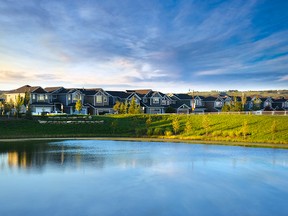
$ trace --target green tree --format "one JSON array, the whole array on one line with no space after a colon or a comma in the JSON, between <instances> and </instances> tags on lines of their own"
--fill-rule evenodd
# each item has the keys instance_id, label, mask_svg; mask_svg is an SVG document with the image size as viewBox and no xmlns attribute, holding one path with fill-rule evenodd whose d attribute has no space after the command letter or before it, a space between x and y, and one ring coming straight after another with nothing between
<instances>
[{"instance_id":1,"label":"green tree","mask_svg":"<svg viewBox=\"0 0 288 216\"><path fill-rule=\"evenodd\" d=\"M152 119L150 115L149 115L148 119L146 121L146 128L149 128L152 123Z\"/></svg>"},{"instance_id":2,"label":"green tree","mask_svg":"<svg viewBox=\"0 0 288 216\"><path fill-rule=\"evenodd\" d=\"M277 125L275 120L274 120L271 126L271 132L273 141L275 138L275 134L277 131Z\"/></svg>"},{"instance_id":3,"label":"green tree","mask_svg":"<svg viewBox=\"0 0 288 216\"><path fill-rule=\"evenodd\" d=\"M29 92L25 92L24 101L24 106L27 107L30 103L30 93Z\"/></svg>"},{"instance_id":4,"label":"green tree","mask_svg":"<svg viewBox=\"0 0 288 216\"><path fill-rule=\"evenodd\" d=\"M118 126L118 120L114 120L113 122L112 120L111 126L113 135L115 133Z\"/></svg>"},{"instance_id":5,"label":"green tree","mask_svg":"<svg viewBox=\"0 0 288 216\"><path fill-rule=\"evenodd\" d=\"M175 117L172 122L172 125L175 136L179 131L180 129L180 122L178 117Z\"/></svg>"},{"instance_id":6,"label":"green tree","mask_svg":"<svg viewBox=\"0 0 288 216\"><path fill-rule=\"evenodd\" d=\"M245 110L245 106L247 102L247 98L245 94L246 93L242 93L241 99L242 109L243 110Z\"/></svg>"},{"instance_id":7,"label":"green tree","mask_svg":"<svg viewBox=\"0 0 288 216\"><path fill-rule=\"evenodd\" d=\"M242 129L243 138L246 139L248 132L248 124L247 120L244 120L242 127L241 131Z\"/></svg>"},{"instance_id":8,"label":"green tree","mask_svg":"<svg viewBox=\"0 0 288 216\"><path fill-rule=\"evenodd\" d=\"M192 119L188 118L188 120L186 122L185 127L185 131L186 133L190 133L192 131L193 125Z\"/></svg>"},{"instance_id":9,"label":"green tree","mask_svg":"<svg viewBox=\"0 0 288 216\"><path fill-rule=\"evenodd\" d=\"M121 101L120 103L120 101L116 101L115 105L113 106L113 110L119 114L120 114Z\"/></svg>"},{"instance_id":10,"label":"green tree","mask_svg":"<svg viewBox=\"0 0 288 216\"><path fill-rule=\"evenodd\" d=\"M21 108L24 103L24 99L19 93L16 99L14 105L15 110L16 108L16 115L18 119L21 109Z\"/></svg>"},{"instance_id":11,"label":"green tree","mask_svg":"<svg viewBox=\"0 0 288 216\"><path fill-rule=\"evenodd\" d=\"M120 103L119 112L119 114L125 114L126 112L126 107L124 103Z\"/></svg>"},{"instance_id":12,"label":"green tree","mask_svg":"<svg viewBox=\"0 0 288 216\"><path fill-rule=\"evenodd\" d=\"M231 108L231 106L230 105L225 103L223 106L221 111L224 112L229 112Z\"/></svg>"},{"instance_id":13,"label":"green tree","mask_svg":"<svg viewBox=\"0 0 288 216\"><path fill-rule=\"evenodd\" d=\"M176 109L170 106L166 108L165 109L165 113L176 113Z\"/></svg>"},{"instance_id":14,"label":"green tree","mask_svg":"<svg viewBox=\"0 0 288 216\"><path fill-rule=\"evenodd\" d=\"M208 131L210 127L210 123L209 119L207 115L204 115L202 121L202 126L205 130L205 135L207 136L208 135Z\"/></svg>"},{"instance_id":15,"label":"green tree","mask_svg":"<svg viewBox=\"0 0 288 216\"><path fill-rule=\"evenodd\" d=\"M82 102L80 99L78 99L75 105L75 109L79 112L77 113L81 113L83 107Z\"/></svg>"},{"instance_id":16,"label":"green tree","mask_svg":"<svg viewBox=\"0 0 288 216\"><path fill-rule=\"evenodd\" d=\"M135 97L132 97L132 98L129 105L128 112L130 114L136 114L137 112L137 106L136 102Z\"/></svg>"},{"instance_id":17,"label":"green tree","mask_svg":"<svg viewBox=\"0 0 288 216\"><path fill-rule=\"evenodd\" d=\"M3 115L4 111L4 101L2 102L1 100L0 105L0 115Z\"/></svg>"}]
</instances>

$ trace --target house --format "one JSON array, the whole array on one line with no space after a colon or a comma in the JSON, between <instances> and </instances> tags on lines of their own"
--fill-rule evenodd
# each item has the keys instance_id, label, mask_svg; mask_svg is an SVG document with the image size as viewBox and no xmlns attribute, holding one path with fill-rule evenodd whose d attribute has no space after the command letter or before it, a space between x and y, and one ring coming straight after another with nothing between
<instances>
[{"instance_id":1,"label":"house","mask_svg":"<svg viewBox=\"0 0 288 216\"><path fill-rule=\"evenodd\" d=\"M50 102L49 98L49 94L46 90L39 86L35 86L25 85L17 89L9 91L5 93L6 101L9 102L14 103L17 99L18 95L19 95L24 98L27 93L29 98L30 98L29 103L31 110L33 114L39 114L43 112L47 112L49 113L53 111L54 107L53 103Z\"/></svg>"},{"instance_id":2,"label":"house","mask_svg":"<svg viewBox=\"0 0 288 216\"><path fill-rule=\"evenodd\" d=\"M274 110L272 105L273 101L274 100L270 97L264 98L262 97L260 98L262 102L262 106L263 110L268 111Z\"/></svg>"},{"instance_id":3,"label":"house","mask_svg":"<svg viewBox=\"0 0 288 216\"><path fill-rule=\"evenodd\" d=\"M288 108L288 100L283 97L282 98L274 99L272 103L272 108L277 111L287 110Z\"/></svg>"},{"instance_id":4,"label":"house","mask_svg":"<svg viewBox=\"0 0 288 216\"><path fill-rule=\"evenodd\" d=\"M223 98L219 96L218 97L210 96L206 96L208 97L204 97L202 100L206 109L205 111L208 112L219 112L221 111L224 104L224 102Z\"/></svg>"},{"instance_id":5,"label":"house","mask_svg":"<svg viewBox=\"0 0 288 216\"><path fill-rule=\"evenodd\" d=\"M154 91L150 89L140 89L138 90L126 90L126 92L131 94L130 98L134 97L139 100L140 104L140 105L143 109L144 113L151 114L160 114L165 113L165 111L171 104L171 99L166 95L158 91Z\"/></svg>"},{"instance_id":6,"label":"house","mask_svg":"<svg viewBox=\"0 0 288 216\"><path fill-rule=\"evenodd\" d=\"M93 115L97 115L109 113L114 113L113 107L114 105L114 101L113 96L112 96L101 88L97 88L93 89L83 89L82 92L85 96L84 97L84 105L87 106L87 113Z\"/></svg>"},{"instance_id":7,"label":"house","mask_svg":"<svg viewBox=\"0 0 288 216\"><path fill-rule=\"evenodd\" d=\"M63 112L69 114L79 113L75 110L75 107L76 103L79 99L81 101L83 105L80 113L83 114L87 114L87 106L84 105L84 95L80 89L73 88L55 87L48 87L44 89L50 94L50 95L49 99L51 103L53 103L55 108L52 112Z\"/></svg>"}]
</instances>

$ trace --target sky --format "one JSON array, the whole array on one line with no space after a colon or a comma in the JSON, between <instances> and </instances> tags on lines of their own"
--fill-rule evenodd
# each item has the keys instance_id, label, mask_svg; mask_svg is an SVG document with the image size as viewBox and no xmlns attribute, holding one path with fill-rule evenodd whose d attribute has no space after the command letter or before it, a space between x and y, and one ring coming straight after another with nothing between
<instances>
[{"instance_id":1,"label":"sky","mask_svg":"<svg viewBox=\"0 0 288 216\"><path fill-rule=\"evenodd\" d=\"M180 92L212 90L247 90L288 89L288 0L205 0L98 0L27 0L23 1L15 0L0 0L0 90L14 89L27 84L33 86L58 86L84 88L102 88L106 90L151 89L166 92Z\"/></svg>"}]
</instances>

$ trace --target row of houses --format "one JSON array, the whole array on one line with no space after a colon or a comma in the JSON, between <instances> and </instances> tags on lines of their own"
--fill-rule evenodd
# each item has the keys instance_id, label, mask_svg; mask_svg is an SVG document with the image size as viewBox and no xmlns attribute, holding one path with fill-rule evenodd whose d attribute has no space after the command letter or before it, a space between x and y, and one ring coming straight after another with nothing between
<instances>
[{"instance_id":1,"label":"row of houses","mask_svg":"<svg viewBox=\"0 0 288 216\"><path fill-rule=\"evenodd\" d=\"M30 100L30 106L33 114L39 114L43 112L52 113L64 113L71 114L75 113L75 105L78 100L82 101L83 107L81 113L84 114L97 115L109 113L110 114L114 113L113 107L117 101L122 102L130 102L133 98L141 107L144 113L151 114L161 114L166 112L169 108L173 110L177 113L206 112L220 112L225 104L230 104L236 99L237 101L241 101L240 97L233 98L233 97L227 95L211 96L204 97L199 95L193 96L189 94L165 94L161 92L150 89L144 89L120 91L107 91L101 88L93 88L87 89L56 87L49 87L43 88L39 86L34 86L26 85L17 89L9 91L5 93L5 101L14 103L19 94L22 98L28 93ZM250 110L255 109L255 105L257 105L258 109L281 110L288 110L288 99L282 98L275 99L268 97L246 97L245 110Z\"/></svg>"}]
</instances>

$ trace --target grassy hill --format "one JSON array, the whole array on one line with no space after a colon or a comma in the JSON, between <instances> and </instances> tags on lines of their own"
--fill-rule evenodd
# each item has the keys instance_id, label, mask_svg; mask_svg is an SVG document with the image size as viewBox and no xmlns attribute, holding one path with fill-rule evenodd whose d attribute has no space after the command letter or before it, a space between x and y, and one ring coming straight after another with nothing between
<instances>
[{"instance_id":1,"label":"grassy hill","mask_svg":"<svg viewBox=\"0 0 288 216\"><path fill-rule=\"evenodd\" d=\"M153 138L161 138L187 140L222 141L235 142L263 143L288 144L288 116L266 116L244 115L233 115L221 114L219 115L123 115L95 116L90 120L98 121L102 121L105 123L96 123L62 124L68 120L65 117L57 120L58 124L52 123L41 124L36 120L27 120L23 119L13 120L8 120L4 118L0 119L0 139L9 138L57 137L130 137ZM56 120L50 119L45 119L53 122ZM60 125L59 121L63 122Z\"/></svg>"}]
</instances>

